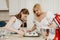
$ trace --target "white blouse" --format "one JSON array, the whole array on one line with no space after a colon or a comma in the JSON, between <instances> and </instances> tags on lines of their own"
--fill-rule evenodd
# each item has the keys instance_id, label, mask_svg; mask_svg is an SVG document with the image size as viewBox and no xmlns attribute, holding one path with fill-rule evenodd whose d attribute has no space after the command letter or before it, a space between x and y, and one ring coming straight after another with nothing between
<instances>
[{"instance_id":1,"label":"white blouse","mask_svg":"<svg viewBox=\"0 0 60 40\"><path fill-rule=\"evenodd\" d=\"M16 18L15 23L14 21L11 25L12 28L18 30L20 27L22 23L20 20L15 17Z\"/></svg>"},{"instance_id":2,"label":"white blouse","mask_svg":"<svg viewBox=\"0 0 60 40\"><path fill-rule=\"evenodd\" d=\"M51 13L47 13L46 17L40 22L38 22L35 18L33 23L37 26L37 30L40 31L40 28L44 27L44 28L48 27L48 26L52 21L54 17L55 16Z\"/></svg>"}]
</instances>

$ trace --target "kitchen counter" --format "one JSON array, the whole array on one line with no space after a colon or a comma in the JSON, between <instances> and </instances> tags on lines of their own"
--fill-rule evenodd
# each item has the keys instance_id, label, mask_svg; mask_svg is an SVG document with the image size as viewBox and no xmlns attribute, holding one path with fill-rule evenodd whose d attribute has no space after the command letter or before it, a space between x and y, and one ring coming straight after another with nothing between
<instances>
[{"instance_id":1,"label":"kitchen counter","mask_svg":"<svg viewBox=\"0 0 60 40\"><path fill-rule=\"evenodd\" d=\"M16 34L8 34L10 33L6 34L5 36L0 37L0 40L44 40L42 36L38 37L21 37L20 35ZM4 30L4 31L6 30L2 27L0 27L0 31ZM6 33L8 31L7 29Z\"/></svg>"},{"instance_id":2,"label":"kitchen counter","mask_svg":"<svg viewBox=\"0 0 60 40\"><path fill-rule=\"evenodd\" d=\"M23 37L17 34L10 34L12 35L7 35L2 38L0 38L0 40L44 40L46 39L42 36L36 37ZM53 35L50 35L51 38L47 40L54 40L52 39Z\"/></svg>"},{"instance_id":3,"label":"kitchen counter","mask_svg":"<svg viewBox=\"0 0 60 40\"><path fill-rule=\"evenodd\" d=\"M42 35L38 37L21 37L20 35L16 34L7 34L3 37L0 37L0 40L45 40L45 39ZM55 36L50 34L48 38L51 38L48 40L52 40L54 37ZM0 27L0 31L2 29L4 29ZM7 31L6 30L6 32L7 32Z\"/></svg>"},{"instance_id":4,"label":"kitchen counter","mask_svg":"<svg viewBox=\"0 0 60 40\"><path fill-rule=\"evenodd\" d=\"M16 34L12 35L7 35L5 36L6 37L0 38L0 40L44 40L44 38L42 36L38 37L22 37L19 35L14 35Z\"/></svg>"}]
</instances>

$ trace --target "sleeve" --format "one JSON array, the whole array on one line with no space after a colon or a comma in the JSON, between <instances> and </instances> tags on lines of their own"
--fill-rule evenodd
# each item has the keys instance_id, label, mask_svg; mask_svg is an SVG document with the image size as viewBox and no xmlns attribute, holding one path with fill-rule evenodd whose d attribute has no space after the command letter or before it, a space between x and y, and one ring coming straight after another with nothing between
<instances>
[{"instance_id":1,"label":"sleeve","mask_svg":"<svg viewBox=\"0 0 60 40\"><path fill-rule=\"evenodd\" d=\"M15 18L16 19L13 15L13 18L12 16L6 26L11 26L12 23L15 22Z\"/></svg>"},{"instance_id":2,"label":"sleeve","mask_svg":"<svg viewBox=\"0 0 60 40\"><path fill-rule=\"evenodd\" d=\"M47 17L48 25L52 22L54 17L55 17L54 13L50 12L47 12Z\"/></svg>"}]
</instances>

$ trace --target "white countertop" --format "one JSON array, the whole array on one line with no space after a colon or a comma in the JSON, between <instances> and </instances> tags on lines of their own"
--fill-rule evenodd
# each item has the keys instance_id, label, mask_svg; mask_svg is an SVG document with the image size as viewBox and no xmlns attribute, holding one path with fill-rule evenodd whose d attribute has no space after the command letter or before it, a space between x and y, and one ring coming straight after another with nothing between
<instances>
[{"instance_id":1,"label":"white countertop","mask_svg":"<svg viewBox=\"0 0 60 40\"><path fill-rule=\"evenodd\" d=\"M42 36L38 37L21 37L20 35L16 34L7 34L4 38L0 38L0 40L45 40ZM50 38L50 39L54 37L55 36L50 34L48 38ZM2 29L0 26L0 31Z\"/></svg>"},{"instance_id":2,"label":"white countertop","mask_svg":"<svg viewBox=\"0 0 60 40\"><path fill-rule=\"evenodd\" d=\"M40 36L41 37L22 37L19 35L8 35L3 38L1 39L0 40L44 40L44 38Z\"/></svg>"},{"instance_id":3,"label":"white countertop","mask_svg":"<svg viewBox=\"0 0 60 40\"><path fill-rule=\"evenodd\" d=\"M21 37L21 36L17 34L12 34L14 35L7 35L1 39L0 37L0 40L44 40L46 39L42 36L38 37ZM52 40L52 38L50 38L50 40ZM53 36L54 35L50 36L53 37ZM48 39L48 40L49 40L49 39Z\"/></svg>"}]
</instances>

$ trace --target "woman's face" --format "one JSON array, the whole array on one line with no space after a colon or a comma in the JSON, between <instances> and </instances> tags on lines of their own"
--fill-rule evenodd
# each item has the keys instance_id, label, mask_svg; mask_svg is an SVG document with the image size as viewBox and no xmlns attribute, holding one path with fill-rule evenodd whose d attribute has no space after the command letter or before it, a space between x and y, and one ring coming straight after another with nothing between
<instances>
[{"instance_id":1,"label":"woman's face","mask_svg":"<svg viewBox=\"0 0 60 40\"><path fill-rule=\"evenodd\" d=\"M36 7L34 9L34 13L36 16L40 16L41 12L40 8Z\"/></svg>"},{"instance_id":2,"label":"woman's face","mask_svg":"<svg viewBox=\"0 0 60 40\"><path fill-rule=\"evenodd\" d=\"M24 21L28 20L27 19L28 14L23 14L25 13L21 12L21 19Z\"/></svg>"}]
</instances>

